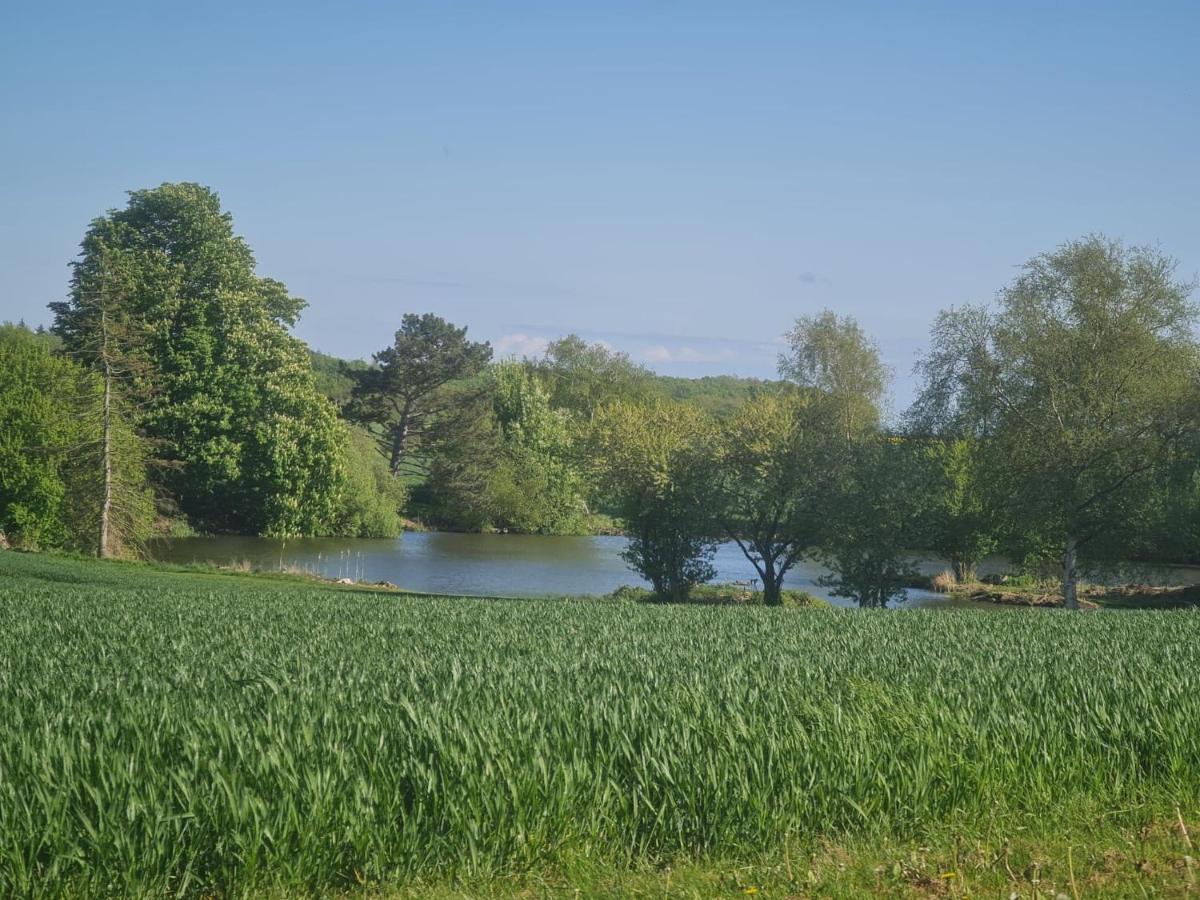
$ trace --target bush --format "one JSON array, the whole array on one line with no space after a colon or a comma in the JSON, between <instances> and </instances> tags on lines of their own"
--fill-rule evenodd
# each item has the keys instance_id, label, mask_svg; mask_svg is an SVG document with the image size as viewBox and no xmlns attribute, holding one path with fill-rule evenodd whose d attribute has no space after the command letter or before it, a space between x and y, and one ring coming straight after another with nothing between
<instances>
[{"instance_id":1,"label":"bush","mask_svg":"<svg viewBox=\"0 0 1200 900\"><path fill-rule=\"evenodd\" d=\"M680 600L658 596L653 591L639 586L623 585L604 597L611 600L642 603L671 602L700 605L734 605L757 606L764 605L762 592L749 590L744 585L728 584L702 584L692 588L686 599ZM796 590L784 590L781 595L781 606L791 608L813 608L830 607L828 601L804 591Z\"/></svg>"}]
</instances>

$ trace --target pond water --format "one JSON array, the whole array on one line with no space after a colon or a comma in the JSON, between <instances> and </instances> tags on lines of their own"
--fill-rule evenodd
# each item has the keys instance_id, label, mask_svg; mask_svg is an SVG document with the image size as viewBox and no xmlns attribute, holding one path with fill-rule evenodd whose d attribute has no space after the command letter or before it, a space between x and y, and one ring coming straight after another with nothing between
<instances>
[{"instance_id":1,"label":"pond water","mask_svg":"<svg viewBox=\"0 0 1200 900\"><path fill-rule=\"evenodd\" d=\"M158 560L180 563L207 562L225 565L243 562L262 569L299 568L330 578L349 577L372 582L387 581L409 590L452 595L504 596L508 597L602 595L625 585L646 585L620 558L626 539L618 536L561 536L411 532L394 539L304 538L285 541L261 537L225 536L165 539L152 542L151 555ZM735 543L721 545L714 560L718 582L748 581L757 575ZM851 605L816 582L827 570L814 562L801 563L788 573L784 586L807 591L839 605ZM949 606L944 595L910 589L906 606ZM946 567L937 558L918 558L913 561L924 574L932 574ZM1188 582L1200 578L1200 570L1181 570L1190 574ZM1159 577L1171 577L1174 573L1159 568Z\"/></svg>"}]
</instances>

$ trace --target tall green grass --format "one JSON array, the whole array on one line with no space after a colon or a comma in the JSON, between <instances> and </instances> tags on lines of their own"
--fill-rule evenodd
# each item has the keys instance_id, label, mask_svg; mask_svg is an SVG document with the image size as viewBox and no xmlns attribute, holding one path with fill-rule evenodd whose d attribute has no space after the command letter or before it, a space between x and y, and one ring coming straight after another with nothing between
<instances>
[{"instance_id":1,"label":"tall green grass","mask_svg":"<svg viewBox=\"0 0 1200 900\"><path fill-rule=\"evenodd\" d=\"M948 822L1054 822L1086 809L1091 814L1200 805L1200 615L1189 613L1051 613L855 612L586 602L445 600L340 592L226 576L142 575L137 569L28 562L0 553L0 658L0 895L247 893L281 887L322 891L368 882L488 875L545 865L578 853L620 864L675 857L758 852L790 839L865 834L913 835Z\"/></svg>"}]
</instances>

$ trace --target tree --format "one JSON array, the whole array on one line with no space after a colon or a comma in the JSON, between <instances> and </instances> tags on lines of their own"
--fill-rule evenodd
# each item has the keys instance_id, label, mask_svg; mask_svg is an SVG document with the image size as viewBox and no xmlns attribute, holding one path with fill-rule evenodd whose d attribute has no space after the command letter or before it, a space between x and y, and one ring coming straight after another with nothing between
<instances>
[{"instance_id":1,"label":"tree","mask_svg":"<svg viewBox=\"0 0 1200 900\"><path fill-rule=\"evenodd\" d=\"M598 485L619 509L630 538L622 557L652 584L655 595L663 600L683 601L693 585L709 580L715 574L711 562L716 546L708 496L711 425L694 408L660 402L647 405L620 402L598 408L593 421L592 437Z\"/></svg>"},{"instance_id":2,"label":"tree","mask_svg":"<svg viewBox=\"0 0 1200 900\"><path fill-rule=\"evenodd\" d=\"M1034 258L1001 294L997 312L974 306L942 313L936 323L918 410L945 430L974 434L984 441L1009 547L1019 553L1057 557L1061 567L1065 606L1076 609L1079 562L1113 560L1137 537L1149 488L1171 459L1172 452L1195 428L1190 403L1197 382L1198 356L1193 330L1198 310L1189 297L1193 286L1174 280L1175 262L1150 248L1133 248L1095 235Z\"/></svg>"},{"instance_id":3,"label":"tree","mask_svg":"<svg viewBox=\"0 0 1200 900\"><path fill-rule=\"evenodd\" d=\"M824 515L819 503L823 480L828 477L831 458L840 452L831 406L819 396L790 391L759 396L745 404L720 430L713 468L718 489L717 517L726 536L737 544L762 579L764 604L779 605L784 575L819 541Z\"/></svg>"},{"instance_id":4,"label":"tree","mask_svg":"<svg viewBox=\"0 0 1200 900\"><path fill-rule=\"evenodd\" d=\"M68 358L51 354L48 342L23 328L0 325L0 438L0 532L17 545L32 549L62 547L113 557L136 547L148 534L154 507L145 480L145 449L115 404L104 405L104 379Z\"/></svg>"},{"instance_id":5,"label":"tree","mask_svg":"<svg viewBox=\"0 0 1200 900\"><path fill-rule=\"evenodd\" d=\"M583 529L586 506L583 499L583 479L575 467L571 423L565 410L551 408L549 397L539 381L520 363L509 361L494 366L491 374L493 410L503 439L501 457L490 484L491 504L496 525L525 532L576 533Z\"/></svg>"},{"instance_id":6,"label":"tree","mask_svg":"<svg viewBox=\"0 0 1200 900\"><path fill-rule=\"evenodd\" d=\"M826 396L837 406L840 428L848 441L860 433L878 426L889 377L888 370L881 361L877 344L849 317L840 317L827 309L818 315L798 317L792 330L785 335L789 350L780 355L778 365L780 376Z\"/></svg>"},{"instance_id":7,"label":"tree","mask_svg":"<svg viewBox=\"0 0 1200 900\"><path fill-rule=\"evenodd\" d=\"M61 473L66 453L84 440L77 417L72 414L74 385L83 374L66 359L56 358L22 326L0 325L0 419L5 424L0 430L0 533L15 545L34 549L62 544L67 538L67 524L62 513L66 487Z\"/></svg>"},{"instance_id":8,"label":"tree","mask_svg":"<svg viewBox=\"0 0 1200 900\"><path fill-rule=\"evenodd\" d=\"M854 599L860 606L881 607L904 593L904 586L913 571L907 558L919 519L922 474L912 442L879 434L890 372L880 359L878 346L850 317L840 317L828 310L817 315L800 317L786 337L789 350L779 357L779 375L799 385L815 402L822 415L815 429L818 464L810 476L811 508L819 511L817 555L832 571L823 581L837 595Z\"/></svg>"},{"instance_id":9,"label":"tree","mask_svg":"<svg viewBox=\"0 0 1200 900\"><path fill-rule=\"evenodd\" d=\"M854 600L860 607L885 608L891 600L904 597L907 582L917 573L908 556L920 531L928 470L920 458L921 446L898 436L866 436L845 447L845 460L825 484L825 516L818 555L832 572L819 581L836 595Z\"/></svg>"},{"instance_id":10,"label":"tree","mask_svg":"<svg viewBox=\"0 0 1200 900\"><path fill-rule=\"evenodd\" d=\"M402 526L399 513L404 506L407 498L406 486L392 477L385 462L376 451L374 439L360 429L347 426L348 433L347 454L346 488L337 525L338 533L359 537L380 538L394 537L402 532Z\"/></svg>"},{"instance_id":11,"label":"tree","mask_svg":"<svg viewBox=\"0 0 1200 900\"><path fill-rule=\"evenodd\" d=\"M133 289L134 261L129 254L108 243L104 229L94 235L89 254L76 265L73 283L74 291L72 356L96 372L101 385L100 436L94 456L98 470L97 484L99 509L95 550L101 559L113 556L119 542L117 522L131 520L119 506L121 500L141 501L141 491L123 492L118 490L116 466L118 410L134 407L127 387L137 385L143 402L153 396L153 379L145 354L145 334L129 313L128 297Z\"/></svg>"},{"instance_id":12,"label":"tree","mask_svg":"<svg viewBox=\"0 0 1200 900\"><path fill-rule=\"evenodd\" d=\"M277 281L256 275L253 255L243 239L234 234L231 215L222 211L216 193L199 185L184 183L131 192L128 205L92 222L74 267L70 300L53 304L54 328L69 353L86 353L101 342L100 325L92 298L105 259L120 258L123 290L106 307L104 320L118 319L142 338L127 360L138 362L118 382L123 393L136 401L135 424L152 440L160 463L154 469L161 491L177 498L187 515L206 528L283 535L328 532L336 521L344 480L345 437L338 424L334 407L315 390L306 347L289 333L305 304Z\"/></svg>"},{"instance_id":13,"label":"tree","mask_svg":"<svg viewBox=\"0 0 1200 900\"><path fill-rule=\"evenodd\" d=\"M545 387L527 365L508 359L492 366L485 381L486 404L478 404L471 429L461 429L455 440L439 446L431 458L427 485L433 514L439 522L461 528L559 534L583 532L586 510L583 498L584 481L575 463L576 456L570 418L565 410L551 408Z\"/></svg>"},{"instance_id":14,"label":"tree","mask_svg":"<svg viewBox=\"0 0 1200 900\"><path fill-rule=\"evenodd\" d=\"M425 475L429 470L428 448L446 437L447 432L461 426L461 418L471 399L453 384L479 375L492 356L490 344L467 341L465 327L457 328L434 314L406 314L391 346L373 355L375 365L367 369L348 372L354 383L347 411L348 417L369 427L375 435L379 450L386 458L393 478L402 474Z\"/></svg>"},{"instance_id":15,"label":"tree","mask_svg":"<svg viewBox=\"0 0 1200 900\"><path fill-rule=\"evenodd\" d=\"M439 440L427 447L428 474L423 482L413 488L413 499L424 508L433 522L460 530L483 531L496 527L497 513L496 487L507 480L509 471L504 462L504 440L489 398L477 393L472 398L470 405L459 418L450 422L455 428L441 432Z\"/></svg>"},{"instance_id":16,"label":"tree","mask_svg":"<svg viewBox=\"0 0 1200 900\"><path fill-rule=\"evenodd\" d=\"M926 442L925 461L930 466L928 524L924 530L923 548L936 552L949 563L956 582L965 583L973 577L977 563L997 548L994 516L989 506L981 445L969 436L953 439L936 439Z\"/></svg>"},{"instance_id":17,"label":"tree","mask_svg":"<svg viewBox=\"0 0 1200 900\"><path fill-rule=\"evenodd\" d=\"M600 405L616 401L637 402L648 400L653 391L654 375L644 367L632 362L627 354L617 351L600 342L589 344L577 335L570 334L549 344L542 359L535 366L549 393L551 406L557 409L564 409L583 420L590 420Z\"/></svg>"}]
</instances>

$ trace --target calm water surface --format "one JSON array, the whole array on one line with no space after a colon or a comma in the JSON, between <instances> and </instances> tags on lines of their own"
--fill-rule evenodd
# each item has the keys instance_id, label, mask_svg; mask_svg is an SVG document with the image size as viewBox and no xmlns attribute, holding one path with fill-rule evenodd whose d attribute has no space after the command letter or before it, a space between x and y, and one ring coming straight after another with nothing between
<instances>
[{"instance_id":1,"label":"calm water surface","mask_svg":"<svg viewBox=\"0 0 1200 900\"><path fill-rule=\"evenodd\" d=\"M646 586L619 556L626 539L616 536L559 536L415 532L393 539L308 538L283 541L271 538L232 536L183 538L154 541L151 552L156 559L179 563L210 562L224 565L245 561L259 568L299 567L330 578L351 577L373 582L387 581L409 590L453 595L518 596L602 595L626 584ZM757 575L736 544L721 545L714 560L719 583L751 579ZM786 577L785 586L810 592L840 605L851 605L830 595L816 580L828 570L808 562L796 566ZM907 606L949 605L945 597L931 592L911 590ZM917 559L920 570L930 575L945 568L940 559ZM1200 571L1190 570L1189 582L1200 579Z\"/></svg>"}]
</instances>

